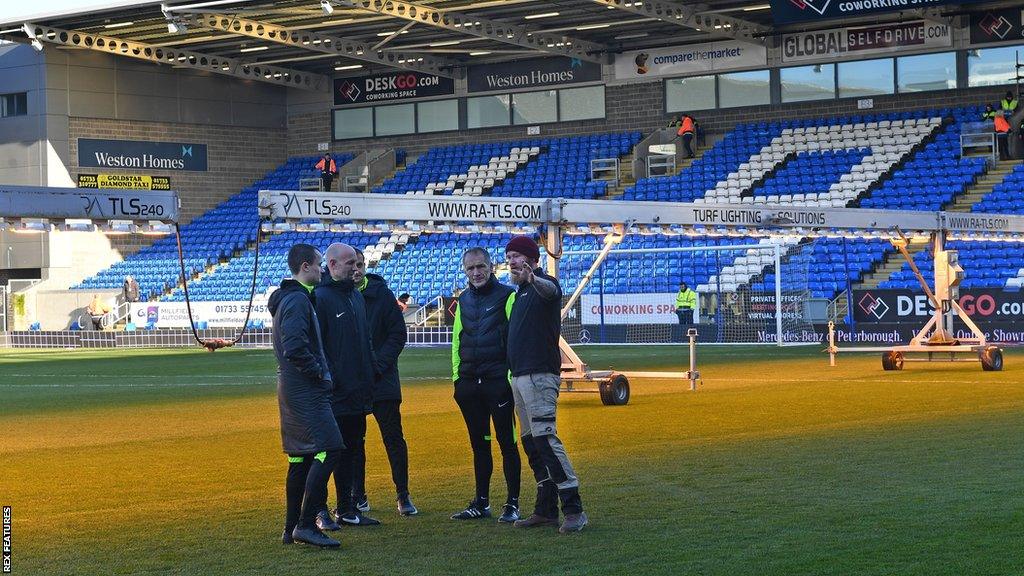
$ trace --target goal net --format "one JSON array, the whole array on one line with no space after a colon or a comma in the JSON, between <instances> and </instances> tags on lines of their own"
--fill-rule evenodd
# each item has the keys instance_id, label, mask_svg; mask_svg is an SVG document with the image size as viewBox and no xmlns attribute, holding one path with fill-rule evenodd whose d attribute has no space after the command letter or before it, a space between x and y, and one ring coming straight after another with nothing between
<instances>
[{"instance_id":1,"label":"goal net","mask_svg":"<svg viewBox=\"0 0 1024 576\"><path fill-rule=\"evenodd\" d=\"M600 236L566 236L558 273L567 299L583 283L583 291L563 321L562 334L569 343L625 343L662 344L686 342L688 329L696 328L700 343L798 343L814 339L812 320L815 303L824 311L827 301L815 302L808 289L808 268L813 255L813 241L794 238L706 237L627 234L595 270L591 270L606 239ZM689 313L677 314L676 301L682 282L696 293L696 306L691 317ZM589 282L583 282L588 272L593 272Z\"/></svg>"}]
</instances>

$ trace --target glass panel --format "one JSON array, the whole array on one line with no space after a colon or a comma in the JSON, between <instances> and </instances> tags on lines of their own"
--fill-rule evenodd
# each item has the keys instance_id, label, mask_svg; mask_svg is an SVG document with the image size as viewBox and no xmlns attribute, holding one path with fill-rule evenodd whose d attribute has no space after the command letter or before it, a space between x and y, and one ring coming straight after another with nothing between
<instances>
[{"instance_id":1,"label":"glass panel","mask_svg":"<svg viewBox=\"0 0 1024 576\"><path fill-rule=\"evenodd\" d=\"M418 110L418 131L422 133L452 130L457 130L459 126L458 119L458 100L453 99L439 101L421 102L417 104Z\"/></svg>"},{"instance_id":2,"label":"glass panel","mask_svg":"<svg viewBox=\"0 0 1024 576\"><path fill-rule=\"evenodd\" d=\"M513 109L513 123L518 125L551 122L557 121L557 90L548 90L538 92L518 93L512 95Z\"/></svg>"},{"instance_id":3,"label":"glass panel","mask_svg":"<svg viewBox=\"0 0 1024 576\"><path fill-rule=\"evenodd\" d=\"M1023 50L1024 46L1014 46L1010 47L986 48L968 50L968 83L969 87L984 86L989 86L1015 83L1015 77L1016 51Z\"/></svg>"},{"instance_id":4,"label":"glass panel","mask_svg":"<svg viewBox=\"0 0 1024 576\"><path fill-rule=\"evenodd\" d=\"M913 92L952 89L956 89L956 58L953 52L902 57L897 59L898 85L898 92Z\"/></svg>"},{"instance_id":5,"label":"glass panel","mask_svg":"<svg viewBox=\"0 0 1024 576\"><path fill-rule=\"evenodd\" d=\"M724 74L718 76L720 108L770 104L770 75L768 70L755 71Z\"/></svg>"},{"instance_id":6,"label":"glass panel","mask_svg":"<svg viewBox=\"0 0 1024 576\"><path fill-rule=\"evenodd\" d=\"M27 115L27 93L20 93L15 95L16 103L16 115Z\"/></svg>"},{"instance_id":7,"label":"glass panel","mask_svg":"<svg viewBox=\"0 0 1024 576\"><path fill-rule=\"evenodd\" d=\"M334 140L368 137L373 137L373 107L360 108L337 110L334 111Z\"/></svg>"},{"instance_id":8,"label":"glass panel","mask_svg":"<svg viewBox=\"0 0 1024 576\"><path fill-rule=\"evenodd\" d=\"M509 108L510 98L508 94L470 98L466 99L467 113L467 128L475 128L509 125L510 121Z\"/></svg>"},{"instance_id":9,"label":"glass panel","mask_svg":"<svg viewBox=\"0 0 1024 576\"><path fill-rule=\"evenodd\" d=\"M694 77L667 80L665 85L666 95L666 112L672 112L702 110L712 109L716 108L715 93L715 76L698 76Z\"/></svg>"},{"instance_id":10,"label":"glass panel","mask_svg":"<svg viewBox=\"0 0 1024 576\"><path fill-rule=\"evenodd\" d=\"M402 104L400 105L379 106L375 108L376 122L376 136L382 136L415 133L415 104Z\"/></svg>"},{"instance_id":11,"label":"glass panel","mask_svg":"<svg viewBox=\"0 0 1024 576\"><path fill-rule=\"evenodd\" d=\"M835 71L834 64L820 64L818 65L788 68L784 68L780 70L781 82L781 92L782 102L794 102L835 98L836 93L835 82Z\"/></svg>"},{"instance_id":12,"label":"glass panel","mask_svg":"<svg viewBox=\"0 0 1024 576\"><path fill-rule=\"evenodd\" d=\"M604 86L591 86L580 88L559 90L560 121L566 121L605 118L605 91Z\"/></svg>"},{"instance_id":13,"label":"glass panel","mask_svg":"<svg viewBox=\"0 0 1024 576\"><path fill-rule=\"evenodd\" d=\"M839 97L856 97L889 94L894 93L894 59L883 59L838 63L838 75Z\"/></svg>"}]
</instances>

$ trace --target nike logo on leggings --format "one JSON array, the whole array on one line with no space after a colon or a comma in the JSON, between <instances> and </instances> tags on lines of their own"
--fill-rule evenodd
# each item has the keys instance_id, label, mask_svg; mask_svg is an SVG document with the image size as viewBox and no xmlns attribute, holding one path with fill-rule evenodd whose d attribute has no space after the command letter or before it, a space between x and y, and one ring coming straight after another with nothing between
<instances>
[{"instance_id":1,"label":"nike logo on leggings","mask_svg":"<svg viewBox=\"0 0 1024 576\"><path fill-rule=\"evenodd\" d=\"M507 401L503 403L499 403L498 406L500 408L506 406L511 401Z\"/></svg>"}]
</instances>

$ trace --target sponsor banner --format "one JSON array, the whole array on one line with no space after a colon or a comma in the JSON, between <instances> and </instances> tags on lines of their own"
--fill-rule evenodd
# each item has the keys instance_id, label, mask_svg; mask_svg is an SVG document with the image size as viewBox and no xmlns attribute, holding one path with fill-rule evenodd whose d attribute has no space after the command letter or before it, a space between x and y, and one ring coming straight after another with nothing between
<instances>
[{"instance_id":1,"label":"sponsor banner","mask_svg":"<svg viewBox=\"0 0 1024 576\"><path fill-rule=\"evenodd\" d=\"M581 322L586 325L603 323L614 325L657 324L669 324L678 323L675 307L676 292L670 293L626 294L607 294L602 297L595 294L585 294L581 296Z\"/></svg>"},{"instance_id":2,"label":"sponsor banner","mask_svg":"<svg viewBox=\"0 0 1024 576\"><path fill-rule=\"evenodd\" d=\"M79 174L77 178L79 188L108 189L137 190L159 190L166 191L170 190L170 177L143 175L119 174Z\"/></svg>"},{"instance_id":3,"label":"sponsor banner","mask_svg":"<svg viewBox=\"0 0 1024 576\"><path fill-rule=\"evenodd\" d=\"M397 71L391 73L367 76L335 78L333 83L334 91L334 105L343 105L373 102L392 101L436 96L453 95L455 91L454 79L413 71Z\"/></svg>"},{"instance_id":4,"label":"sponsor banner","mask_svg":"<svg viewBox=\"0 0 1024 576\"><path fill-rule=\"evenodd\" d=\"M78 167L86 167L155 170L207 171L207 148L206 144L110 140L78 138Z\"/></svg>"},{"instance_id":5,"label":"sponsor banner","mask_svg":"<svg viewBox=\"0 0 1024 576\"><path fill-rule=\"evenodd\" d=\"M853 292L854 320L859 323L875 323L912 322L919 327L932 315L934 309L924 294L909 290L874 290L862 291L858 290ZM1024 330L1024 293L1010 292L994 289L970 289L961 291L957 303L983 329L988 322L1020 322Z\"/></svg>"},{"instance_id":6,"label":"sponsor banner","mask_svg":"<svg viewBox=\"0 0 1024 576\"><path fill-rule=\"evenodd\" d=\"M488 92L600 81L602 77L600 64L567 57L555 57L551 58L539 58L469 67L467 73L468 92Z\"/></svg>"},{"instance_id":7,"label":"sponsor banner","mask_svg":"<svg viewBox=\"0 0 1024 576\"><path fill-rule=\"evenodd\" d=\"M152 323L158 328L189 328L189 317L185 302L144 302L130 304L130 321L140 328ZM205 328L237 328L243 325L248 307L248 301L217 301L213 302L192 302L193 319L198 326L205 322ZM254 299L250 321L261 322L266 326L272 325L272 317L267 307L267 298L259 295Z\"/></svg>"},{"instance_id":8,"label":"sponsor banner","mask_svg":"<svg viewBox=\"0 0 1024 576\"><path fill-rule=\"evenodd\" d=\"M948 47L952 47L952 30L950 25L921 21L840 28L783 35L782 44L782 62L824 61L844 57L855 57L904 51Z\"/></svg>"},{"instance_id":9,"label":"sponsor banner","mask_svg":"<svg viewBox=\"0 0 1024 576\"><path fill-rule=\"evenodd\" d=\"M771 0L771 9L775 25L781 25L799 22L845 19L879 13L905 11L916 9L923 9L950 4L967 4L981 2L985 0Z\"/></svg>"},{"instance_id":10,"label":"sponsor banner","mask_svg":"<svg viewBox=\"0 0 1024 576\"><path fill-rule=\"evenodd\" d=\"M1007 42L1012 41L1019 42L1024 36L1024 9L1018 7L987 10L970 14L970 22L969 27L971 44L984 44L996 42Z\"/></svg>"},{"instance_id":11,"label":"sponsor banner","mask_svg":"<svg viewBox=\"0 0 1024 576\"><path fill-rule=\"evenodd\" d=\"M835 325L835 340L838 346L852 348L859 346L885 346L907 344L922 326L920 323L910 321L897 323L857 324L853 331L848 325ZM988 341L993 343L1024 344L1024 324L1008 322L993 322L981 327ZM785 343L818 343L828 345L828 324L815 324L805 329L787 331L782 334ZM776 335L774 329L758 330L754 342L763 343L776 343ZM955 337L960 338L974 337L967 328L956 329Z\"/></svg>"},{"instance_id":12,"label":"sponsor banner","mask_svg":"<svg viewBox=\"0 0 1024 576\"><path fill-rule=\"evenodd\" d=\"M767 50L764 46L729 40L711 43L676 46L626 52L615 56L615 79L624 80L667 76L677 76L715 71L759 67L767 66Z\"/></svg>"}]
</instances>

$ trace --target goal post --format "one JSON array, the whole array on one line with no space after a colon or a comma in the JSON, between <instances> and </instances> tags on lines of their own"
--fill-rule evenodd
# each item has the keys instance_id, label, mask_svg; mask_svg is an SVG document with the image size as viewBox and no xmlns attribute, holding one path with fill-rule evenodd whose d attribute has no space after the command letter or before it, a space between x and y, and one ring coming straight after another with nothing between
<instances>
[{"instance_id":1,"label":"goal post","mask_svg":"<svg viewBox=\"0 0 1024 576\"><path fill-rule=\"evenodd\" d=\"M628 234L602 261L563 320L563 336L569 343L672 344L687 342L687 329L696 328L701 343L758 343L782 345L800 340L795 336L812 327L806 313L808 299L808 265L811 251L795 239L790 241L736 237L680 237ZM576 291L598 259L603 238L593 236L566 236L558 274L566 295ZM697 293L693 318L677 314L675 303L682 282Z\"/></svg>"}]
</instances>

